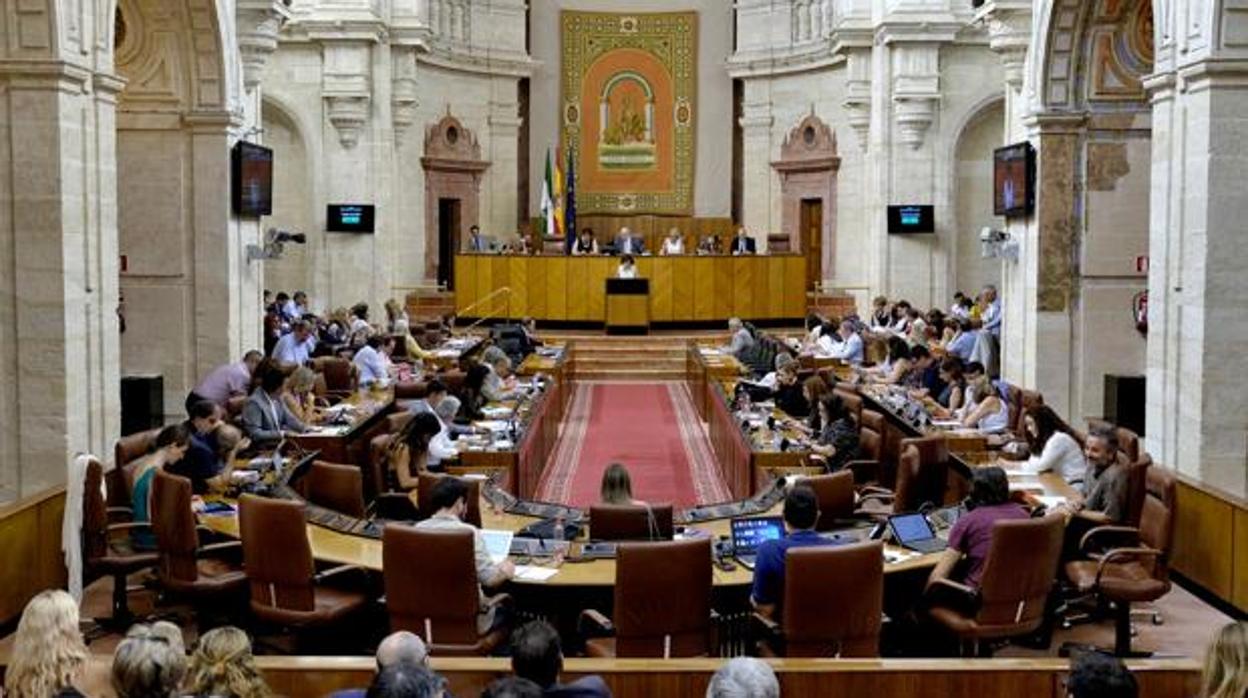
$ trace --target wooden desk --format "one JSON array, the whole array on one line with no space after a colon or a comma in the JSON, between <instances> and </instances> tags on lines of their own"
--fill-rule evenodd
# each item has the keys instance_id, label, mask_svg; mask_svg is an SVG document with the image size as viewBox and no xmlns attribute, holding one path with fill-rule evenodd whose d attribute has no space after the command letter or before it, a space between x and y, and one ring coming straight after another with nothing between
<instances>
[{"instance_id":1,"label":"wooden desk","mask_svg":"<svg viewBox=\"0 0 1248 698\"><path fill-rule=\"evenodd\" d=\"M637 257L638 275L651 281L649 316L652 323L722 322L732 317L755 320L787 319L799 322L806 310L805 257L797 254L745 256L699 256ZM605 280L614 275L618 260L610 257L518 256L462 254L455 257L456 307L461 314L470 309L475 316L532 317L540 321L605 322L606 310ZM510 294L502 293L474 310L470 307L502 288L510 288Z\"/></svg>"},{"instance_id":2,"label":"wooden desk","mask_svg":"<svg viewBox=\"0 0 1248 698\"><path fill-rule=\"evenodd\" d=\"M358 465L368 473L369 442L383 427L383 417L392 410L394 403L394 391L390 389L379 392L359 391L341 401L356 408L354 420L346 430L339 428L323 433L312 432L294 436L290 439L305 450L319 450L321 460L337 463Z\"/></svg>"},{"instance_id":3,"label":"wooden desk","mask_svg":"<svg viewBox=\"0 0 1248 698\"><path fill-rule=\"evenodd\" d=\"M606 279L606 334L646 334L649 328L650 320L649 316L650 290L649 280L644 278L630 279Z\"/></svg>"}]
</instances>

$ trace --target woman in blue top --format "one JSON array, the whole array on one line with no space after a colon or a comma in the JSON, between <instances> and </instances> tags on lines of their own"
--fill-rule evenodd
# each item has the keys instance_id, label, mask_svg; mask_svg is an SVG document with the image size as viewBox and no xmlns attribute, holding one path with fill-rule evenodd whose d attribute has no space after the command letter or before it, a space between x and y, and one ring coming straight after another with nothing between
<instances>
[{"instance_id":1,"label":"woman in blue top","mask_svg":"<svg viewBox=\"0 0 1248 698\"><path fill-rule=\"evenodd\" d=\"M156 471L168 465L182 460L190 446L191 432L183 423L166 426L158 435L156 443L157 450L136 462L133 471L132 497L133 521L137 523L146 523L151 521L151 487ZM133 536L135 548L153 550L156 544L154 534L148 529L137 529Z\"/></svg>"}]
</instances>

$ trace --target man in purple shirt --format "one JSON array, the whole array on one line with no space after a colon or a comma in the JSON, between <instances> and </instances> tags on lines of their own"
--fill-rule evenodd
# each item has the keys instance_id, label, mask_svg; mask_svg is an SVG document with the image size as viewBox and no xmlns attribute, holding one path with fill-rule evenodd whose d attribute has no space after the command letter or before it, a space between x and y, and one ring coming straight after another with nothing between
<instances>
[{"instance_id":1,"label":"man in purple shirt","mask_svg":"<svg viewBox=\"0 0 1248 698\"><path fill-rule=\"evenodd\" d=\"M1000 467L991 466L976 469L972 475L971 492L967 502L968 512L960 517L949 532L948 547L930 576L928 583L929 588L937 579L950 579L978 589L986 559L991 545L993 527L998 520L1026 519L1030 516L1023 506L1009 500L1009 488L1007 476ZM955 574L957 566L965 559L965 565L961 574Z\"/></svg>"},{"instance_id":2,"label":"man in purple shirt","mask_svg":"<svg viewBox=\"0 0 1248 698\"><path fill-rule=\"evenodd\" d=\"M196 402L208 401L223 407L231 397L248 395L252 375L262 359L260 351L252 350L246 353L240 362L220 366L210 371L194 389L187 396L185 405L188 415Z\"/></svg>"}]
</instances>

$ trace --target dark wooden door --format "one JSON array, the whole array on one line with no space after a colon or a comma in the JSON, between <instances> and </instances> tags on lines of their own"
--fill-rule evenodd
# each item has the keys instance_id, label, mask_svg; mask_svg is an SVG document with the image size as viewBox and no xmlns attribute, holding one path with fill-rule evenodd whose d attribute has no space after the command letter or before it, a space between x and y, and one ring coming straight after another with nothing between
<instances>
[{"instance_id":1,"label":"dark wooden door","mask_svg":"<svg viewBox=\"0 0 1248 698\"><path fill-rule=\"evenodd\" d=\"M438 203L438 223L439 245L437 278L439 283L449 290L454 290L454 256L460 249L461 241L460 220L461 200L449 198L439 198Z\"/></svg>"},{"instance_id":2,"label":"dark wooden door","mask_svg":"<svg viewBox=\"0 0 1248 698\"><path fill-rule=\"evenodd\" d=\"M812 290L816 284L822 280L823 271L822 266L822 199L801 199L800 224L801 248L806 257L806 267L807 289Z\"/></svg>"}]
</instances>

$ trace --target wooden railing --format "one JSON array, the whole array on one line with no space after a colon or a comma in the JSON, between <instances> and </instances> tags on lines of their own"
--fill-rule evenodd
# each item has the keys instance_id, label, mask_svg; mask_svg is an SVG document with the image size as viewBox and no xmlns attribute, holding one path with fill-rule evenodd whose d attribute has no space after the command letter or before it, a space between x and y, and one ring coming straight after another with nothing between
<instances>
[{"instance_id":1,"label":"wooden railing","mask_svg":"<svg viewBox=\"0 0 1248 698\"><path fill-rule=\"evenodd\" d=\"M1248 612L1248 501L1179 475L1177 487L1176 517L1171 568L1244 612Z\"/></svg>"},{"instance_id":2,"label":"wooden railing","mask_svg":"<svg viewBox=\"0 0 1248 698\"><path fill-rule=\"evenodd\" d=\"M65 500L64 487L56 487L0 508L0 627L19 617L27 602L44 589L65 587L66 574L61 547L61 529Z\"/></svg>"}]
</instances>

